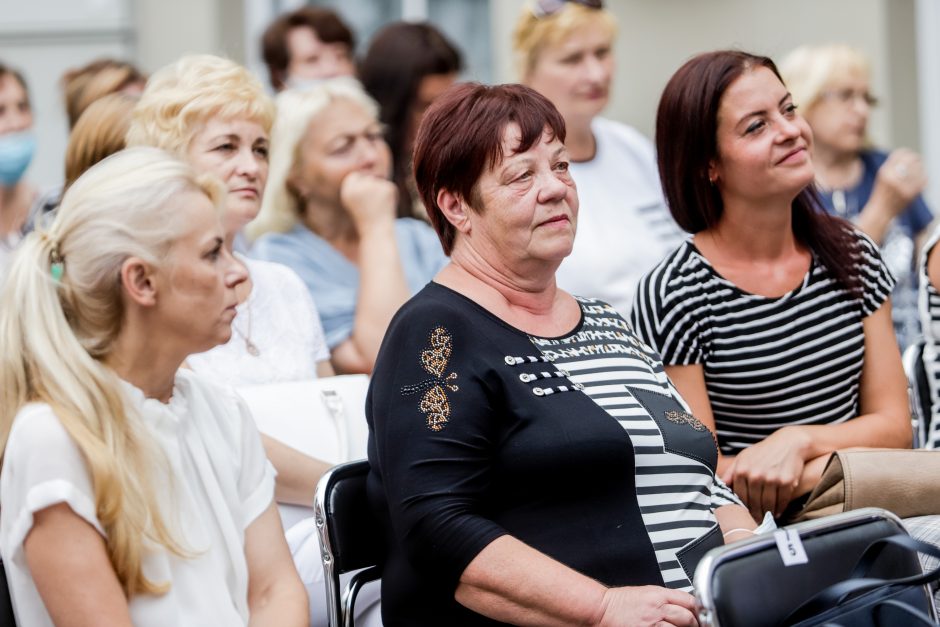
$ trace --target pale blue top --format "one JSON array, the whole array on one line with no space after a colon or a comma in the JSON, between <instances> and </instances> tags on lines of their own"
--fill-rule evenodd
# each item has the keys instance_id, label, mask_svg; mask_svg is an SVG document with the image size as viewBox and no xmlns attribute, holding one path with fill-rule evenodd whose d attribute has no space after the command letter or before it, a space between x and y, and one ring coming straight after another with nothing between
<instances>
[{"instance_id":1,"label":"pale blue top","mask_svg":"<svg viewBox=\"0 0 940 627\"><path fill-rule=\"evenodd\" d=\"M269 233L259 238L251 249L249 256L286 265L299 275L307 287L316 303L324 329L327 344L331 350L351 336L359 286L359 269L326 241L301 223L286 233ZM424 222L410 218L398 218L395 226L398 248L407 284L412 294L424 287L448 261L436 233Z\"/></svg>"}]
</instances>

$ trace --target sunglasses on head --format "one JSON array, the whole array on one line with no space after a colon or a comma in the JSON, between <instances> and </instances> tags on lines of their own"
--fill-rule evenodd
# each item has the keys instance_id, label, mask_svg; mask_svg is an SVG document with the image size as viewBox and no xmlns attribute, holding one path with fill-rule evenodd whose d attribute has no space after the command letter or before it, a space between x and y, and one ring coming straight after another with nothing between
<instances>
[{"instance_id":1,"label":"sunglasses on head","mask_svg":"<svg viewBox=\"0 0 940 627\"><path fill-rule=\"evenodd\" d=\"M533 14L538 18L544 18L560 11L566 3L570 3L577 4L592 9L603 9L603 0L535 0L533 8Z\"/></svg>"}]
</instances>

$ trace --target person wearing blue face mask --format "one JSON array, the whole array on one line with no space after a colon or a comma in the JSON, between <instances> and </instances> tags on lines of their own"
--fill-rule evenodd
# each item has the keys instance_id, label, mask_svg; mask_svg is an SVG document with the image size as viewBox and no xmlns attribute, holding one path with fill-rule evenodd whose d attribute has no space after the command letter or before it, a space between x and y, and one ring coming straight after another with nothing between
<instances>
[{"instance_id":1,"label":"person wearing blue face mask","mask_svg":"<svg viewBox=\"0 0 940 627\"><path fill-rule=\"evenodd\" d=\"M23 175L31 161L35 150L35 138L32 132L33 123L31 106L25 81L19 73L0 62L0 280L5 275L10 255L22 237L22 230L32 204L36 197L36 190L23 180Z\"/></svg>"}]
</instances>

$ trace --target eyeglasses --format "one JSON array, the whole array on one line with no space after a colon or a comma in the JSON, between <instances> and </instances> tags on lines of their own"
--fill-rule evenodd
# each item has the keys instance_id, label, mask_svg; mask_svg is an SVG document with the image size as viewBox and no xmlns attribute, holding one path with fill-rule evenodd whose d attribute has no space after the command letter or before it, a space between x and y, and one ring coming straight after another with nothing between
<instances>
[{"instance_id":1,"label":"eyeglasses","mask_svg":"<svg viewBox=\"0 0 940 627\"><path fill-rule=\"evenodd\" d=\"M562 9L566 3L570 2L576 4L592 9L603 9L603 0L535 0L533 8L533 14L538 18L544 18L556 13Z\"/></svg>"},{"instance_id":2,"label":"eyeglasses","mask_svg":"<svg viewBox=\"0 0 940 627\"><path fill-rule=\"evenodd\" d=\"M879 99L866 91L857 91L850 88L845 89L822 91L821 98L834 100L845 106L849 106L858 100L862 101L868 106L873 108L878 105Z\"/></svg>"}]
</instances>

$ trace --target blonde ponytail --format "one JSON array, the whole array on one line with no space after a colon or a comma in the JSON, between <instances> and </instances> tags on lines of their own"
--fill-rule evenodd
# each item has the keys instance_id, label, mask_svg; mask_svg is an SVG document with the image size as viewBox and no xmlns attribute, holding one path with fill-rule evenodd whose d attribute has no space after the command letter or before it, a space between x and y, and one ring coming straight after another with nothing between
<instances>
[{"instance_id":1,"label":"blonde ponytail","mask_svg":"<svg viewBox=\"0 0 940 627\"><path fill-rule=\"evenodd\" d=\"M203 192L219 207L223 195L215 181L196 176L188 166L160 149L138 148L118 152L90 169L68 191L49 230L28 235L18 250L0 296L0 447L5 449L14 418L24 404L35 401L48 403L85 458L95 495L96 514L105 532L108 556L126 595L161 593L168 585L150 581L143 576L142 565L147 543L160 545L181 556L187 552L176 540L157 504L155 474L164 462L143 431L139 418L126 404L118 377L103 363L120 331L123 317L122 290L119 277L122 262L132 255L158 265L182 230L186 219L172 201L183 191Z\"/></svg>"}]
</instances>

